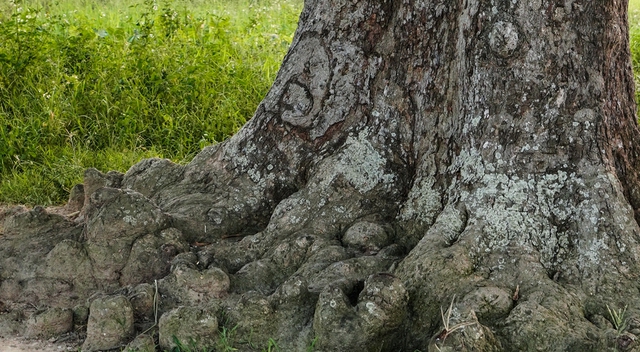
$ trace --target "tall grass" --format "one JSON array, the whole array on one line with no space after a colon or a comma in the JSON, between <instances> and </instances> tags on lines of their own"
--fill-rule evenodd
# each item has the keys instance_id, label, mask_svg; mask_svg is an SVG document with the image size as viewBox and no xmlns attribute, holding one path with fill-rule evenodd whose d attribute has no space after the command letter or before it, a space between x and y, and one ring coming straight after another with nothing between
<instances>
[{"instance_id":1,"label":"tall grass","mask_svg":"<svg viewBox=\"0 0 640 352\"><path fill-rule=\"evenodd\" d=\"M302 0L193 0L189 1L155 0L126 1L122 0L61 0L54 2L48 0L12 1L0 5L0 203L52 204L64 201L68 189L81 180L82 170L91 166L106 170L125 170L141 157L158 156L167 157L179 162L189 159L204 146L224 140L245 123L267 91L292 38L302 4Z\"/></svg>"},{"instance_id":2,"label":"tall grass","mask_svg":"<svg viewBox=\"0 0 640 352\"><path fill-rule=\"evenodd\" d=\"M636 100L640 108L640 0L629 0L629 27L630 41L631 57L634 74L634 79L636 87Z\"/></svg>"}]
</instances>

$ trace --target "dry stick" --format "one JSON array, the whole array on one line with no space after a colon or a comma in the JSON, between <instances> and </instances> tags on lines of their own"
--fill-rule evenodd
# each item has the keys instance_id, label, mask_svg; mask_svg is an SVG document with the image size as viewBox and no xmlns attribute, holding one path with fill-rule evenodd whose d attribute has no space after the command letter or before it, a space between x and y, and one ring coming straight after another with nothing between
<instances>
[{"instance_id":1,"label":"dry stick","mask_svg":"<svg viewBox=\"0 0 640 352\"><path fill-rule=\"evenodd\" d=\"M77 212L74 212L67 214L67 217L70 218L76 216L80 214L80 211L75 211Z\"/></svg>"},{"instance_id":2,"label":"dry stick","mask_svg":"<svg viewBox=\"0 0 640 352\"><path fill-rule=\"evenodd\" d=\"M225 235L221 236L221 239L236 238L240 237L244 237L246 235L240 234L232 234L230 235Z\"/></svg>"},{"instance_id":3,"label":"dry stick","mask_svg":"<svg viewBox=\"0 0 640 352\"><path fill-rule=\"evenodd\" d=\"M441 317L444 325L444 330L438 335L437 339L441 339L441 344L443 344L448 336L454 332L467 326L475 325L477 322L477 317L475 317L475 312L472 311L472 313L475 318L475 322L462 322L457 324L453 326L450 326L450 320L453 307L453 304L455 300L455 294L454 294L449 307L446 312L446 318L445 313L440 306L441 313ZM441 351L436 342L435 346L438 351Z\"/></svg>"},{"instance_id":4,"label":"dry stick","mask_svg":"<svg viewBox=\"0 0 640 352\"><path fill-rule=\"evenodd\" d=\"M143 332L142 331L141 335L146 333L152 329L157 326L158 322L158 287L157 280L154 280L155 290L153 301L154 311L154 324Z\"/></svg>"}]
</instances>

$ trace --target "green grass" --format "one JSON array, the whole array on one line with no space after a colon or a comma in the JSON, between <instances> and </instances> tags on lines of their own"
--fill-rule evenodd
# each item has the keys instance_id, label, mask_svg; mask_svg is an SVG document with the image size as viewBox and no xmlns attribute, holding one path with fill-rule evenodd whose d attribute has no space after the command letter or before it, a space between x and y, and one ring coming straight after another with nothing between
<instances>
[{"instance_id":1,"label":"green grass","mask_svg":"<svg viewBox=\"0 0 640 352\"><path fill-rule=\"evenodd\" d=\"M303 0L193 0L189 1L59 0L26 0L0 3L0 141L0 203L53 204L64 202L71 187L81 181L82 171L87 167L124 171L141 158L155 156L166 157L178 162L188 161L204 146L221 141L234 133L249 119L270 86L295 31Z\"/></svg>"},{"instance_id":2,"label":"green grass","mask_svg":"<svg viewBox=\"0 0 640 352\"><path fill-rule=\"evenodd\" d=\"M173 340L175 347L170 351L165 352L218 352L237 351L237 349L233 347L230 340L230 336L234 334L234 328L230 331L223 328L220 332L218 347L206 349L198 348L192 339L189 343L185 343L173 335ZM275 339L270 338L267 342L265 347L260 349L261 352L279 352L281 351ZM306 352L314 352L317 339L315 337L306 348ZM122 352L128 352L127 350ZM257 347L253 349L257 349Z\"/></svg>"},{"instance_id":3,"label":"green grass","mask_svg":"<svg viewBox=\"0 0 640 352\"><path fill-rule=\"evenodd\" d=\"M630 41L631 57L634 74L634 78L636 87L636 102L640 102L640 0L629 0L629 29Z\"/></svg>"}]
</instances>

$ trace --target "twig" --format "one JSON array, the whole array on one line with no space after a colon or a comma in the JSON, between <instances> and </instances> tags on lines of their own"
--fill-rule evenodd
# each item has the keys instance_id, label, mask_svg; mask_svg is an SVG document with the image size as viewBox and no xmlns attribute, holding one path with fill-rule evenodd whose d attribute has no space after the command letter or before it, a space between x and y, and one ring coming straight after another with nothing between
<instances>
[{"instance_id":1,"label":"twig","mask_svg":"<svg viewBox=\"0 0 640 352\"><path fill-rule=\"evenodd\" d=\"M141 335L145 334L146 333L158 325L158 287L157 280L154 280L155 290L153 299L154 317L154 324L150 327L141 333Z\"/></svg>"},{"instance_id":2,"label":"twig","mask_svg":"<svg viewBox=\"0 0 640 352\"><path fill-rule=\"evenodd\" d=\"M436 340L440 340L443 345L447 337L451 334L456 331L464 328L467 326L478 324L477 317L475 317L475 312L472 311L475 321L470 322L470 321L463 322L450 326L450 320L453 307L453 304L455 300L455 295L454 295L451 302L449 307L446 312L446 318L445 313L440 306L441 313L441 317L443 322L444 328L442 332L436 337ZM436 349L440 350L436 343Z\"/></svg>"}]
</instances>

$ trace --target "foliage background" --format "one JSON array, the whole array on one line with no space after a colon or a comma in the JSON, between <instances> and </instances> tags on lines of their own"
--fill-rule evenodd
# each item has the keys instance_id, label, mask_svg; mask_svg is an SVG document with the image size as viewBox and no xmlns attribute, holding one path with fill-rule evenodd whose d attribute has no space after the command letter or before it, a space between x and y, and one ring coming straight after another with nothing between
<instances>
[{"instance_id":1,"label":"foliage background","mask_svg":"<svg viewBox=\"0 0 640 352\"><path fill-rule=\"evenodd\" d=\"M250 118L271 84L293 36L302 4L302 0L229 0L225 1L121 0L60 0L56 2L45 0L18 1L0 2L0 203L54 204L64 202L70 188L81 181L83 170L88 167L124 171L143 157L159 156L182 162L189 161L203 146L222 141L231 135Z\"/></svg>"}]
</instances>

